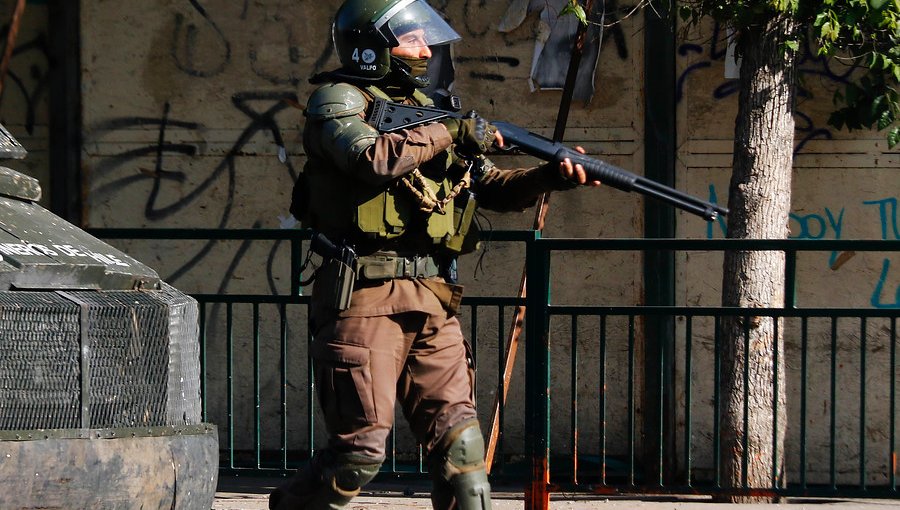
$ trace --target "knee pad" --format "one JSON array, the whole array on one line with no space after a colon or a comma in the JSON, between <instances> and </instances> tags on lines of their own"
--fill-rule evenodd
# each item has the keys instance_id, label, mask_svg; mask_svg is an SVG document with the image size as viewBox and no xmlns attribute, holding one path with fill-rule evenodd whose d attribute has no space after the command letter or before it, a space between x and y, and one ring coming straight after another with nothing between
<instances>
[{"instance_id":1,"label":"knee pad","mask_svg":"<svg viewBox=\"0 0 900 510\"><path fill-rule=\"evenodd\" d=\"M484 464L484 441L477 421L472 420L456 425L450 429L439 444L438 451L433 452L434 458L432 465L435 487L434 495L441 497L433 499L436 509L453 507L454 500L460 510L483 510L491 508L490 491Z\"/></svg>"},{"instance_id":2,"label":"knee pad","mask_svg":"<svg viewBox=\"0 0 900 510\"><path fill-rule=\"evenodd\" d=\"M331 491L343 497L351 498L356 496L364 486L376 476L381 466L381 461L372 462L372 459L351 454L335 455L332 465L323 468L323 481L331 487Z\"/></svg>"},{"instance_id":3,"label":"knee pad","mask_svg":"<svg viewBox=\"0 0 900 510\"><path fill-rule=\"evenodd\" d=\"M269 504L270 510L337 510L343 508L359 493L362 488L376 476L383 462L352 454L334 454L327 452L317 456L303 469L291 483L274 491L270 497Z\"/></svg>"}]
</instances>

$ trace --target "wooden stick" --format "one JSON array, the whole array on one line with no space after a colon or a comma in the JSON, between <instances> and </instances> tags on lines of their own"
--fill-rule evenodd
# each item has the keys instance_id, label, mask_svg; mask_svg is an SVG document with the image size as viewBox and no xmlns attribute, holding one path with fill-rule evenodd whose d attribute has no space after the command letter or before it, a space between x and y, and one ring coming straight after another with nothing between
<instances>
[{"instance_id":1,"label":"wooden stick","mask_svg":"<svg viewBox=\"0 0 900 510\"><path fill-rule=\"evenodd\" d=\"M504 352L504 361L501 387L497 392L492 410L492 417L485 457L486 471L490 473L493 464L500 432L500 425L499 421L501 409L505 405L526 310L524 306L518 305L515 310ZM553 138L556 143L563 140L578 71L583 51L587 29L587 25L579 24L563 90ZM549 208L550 193L545 193L541 197L537 206L532 230L542 231ZM520 300L526 296L527 273L523 267L518 294ZM592 11L594 0L587 0L585 9L589 15Z\"/></svg>"},{"instance_id":2,"label":"wooden stick","mask_svg":"<svg viewBox=\"0 0 900 510\"><path fill-rule=\"evenodd\" d=\"M0 97L4 88L4 83L12 56L26 2L25 0L18 0L13 12L7 39L7 43L2 60L0 63Z\"/></svg>"}]
</instances>

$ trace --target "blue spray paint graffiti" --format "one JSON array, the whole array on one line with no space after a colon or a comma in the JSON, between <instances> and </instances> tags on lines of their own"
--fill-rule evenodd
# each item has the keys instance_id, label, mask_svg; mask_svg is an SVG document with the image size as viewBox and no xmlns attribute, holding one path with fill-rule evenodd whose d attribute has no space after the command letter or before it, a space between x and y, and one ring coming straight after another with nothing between
<instances>
[{"instance_id":1,"label":"blue spray paint graffiti","mask_svg":"<svg viewBox=\"0 0 900 510\"><path fill-rule=\"evenodd\" d=\"M893 303L886 303L881 301L881 298L890 270L891 261L888 259L883 260L882 270L871 299L872 306L876 308L887 309L900 308L900 285L898 285L895 294Z\"/></svg>"},{"instance_id":2,"label":"blue spray paint graffiti","mask_svg":"<svg viewBox=\"0 0 900 510\"><path fill-rule=\"evenodd\" d=\"M791 221L796 224L798 233L795 235L789 235L789 239L821 239L825 238L829 231L833 234L831 237L836 240L840 240L843 228L844 208L841 209L836 218L834 213L827 207L824 210L824 215L815 213L802 215L791 213L789 216ZM839 253L832 251L829 257L828 266L833 267L837 260Z\"/></svg>"},{"instance_id":3,"label":"blue spray paint graffiti","mask_svg":"<svg viewBox=\"0 0 900 510\"><path fill-rule=\"evenodd\" d=\"M898 229L898 199L894 197L870 201L864 201L863 205L873 205L878 206L881 229L881 238L884 240L891 239L900 240L900 229ZM891 260L887 258L883 260L881 273L871 298L871 305L876 308L900 308L900 284L896 289L893 303L882 302L882 295L887 282L891 267Z\"/></svg>"},{"instance_id":4,"label":"blue spray paint graffiti","mask_svg":"<svg viewBox=\"0 0 900 510\"><path fill-rule=\"evenodd\" d=\"M720 215L717 218L715 222L707 222L707 239L712 239L714 236L714 224L719 227L719 232L723 238L726 236L727 230L725 218ZM709 196L708 201L715 204L719 204L715 185L709 185Z\"/></svg>"},{"instance_id":5,"label":"blue spray paint graffiti","mask_svg":"<svg viewBox=\"0 0 900 510\"><path fill-rule=\"evenodd\" d=\"M827 207L820 213L799 214L790 212L791 231L796 233L788 237L791 239L842 239L844 223L845 208L841 208L837 213ZM883 240L893 239L900 240L900 210L896 196L878 200L862 201L862 205L877 206L881 230L881 236ZM874 308L900 308L900 284L896 290L893 302L885 302L882 298L891 270L891 259L884 258L882 268L874 287L870 302ZM717 236L726 237L727 228L725 220L721 217L715 222L707 223L707 240ZM834 268L840 265L838 252L830 252L827 267ZM709 185L709 202L719 203L715 185Z\"/></svg>"},{"instance_id":6,"label":"blue spray paint graffiti","mask_svg":"<svg viewBox=\"0 0 900 510\"><path fill-rule=\"evenodd\" d=\"M881 238L885 240L890 239L900 239L900 229L898 229L898 199L893 197L880 200L866 201L863 202L864 205L877 205L879 208L879 216L881 224ZM891 233L893 237L888 237L888 227L891 226Z\"/></svg>"}]
</instances>

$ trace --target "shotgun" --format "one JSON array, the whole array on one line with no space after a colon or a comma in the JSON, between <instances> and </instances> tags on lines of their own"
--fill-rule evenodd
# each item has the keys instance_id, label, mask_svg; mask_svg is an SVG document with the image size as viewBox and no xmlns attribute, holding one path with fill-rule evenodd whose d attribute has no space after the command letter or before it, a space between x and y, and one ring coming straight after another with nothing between
<instances>
[{"instance_id":1,"label":"shotgun","mask_svg":"<svg viewBox=\"0 0 900 510\"><path fill-rule=\"evenodd\" d=\"M713 222L719 215L728 215L728 209L640 176L601 160L584 155L564 145L510 123L501 121L492 123L502 134L505 144L502 150L516 150L549 162L559 162L568 157L574 164L582 164L588 178L627 192L637 192L669 204ZM402 104L375 97L368 123L382 134L411 128L446 118L462 118L475 115L473 111L464 115L451 111L436 108Z\"/></svg>"}]
</instances>

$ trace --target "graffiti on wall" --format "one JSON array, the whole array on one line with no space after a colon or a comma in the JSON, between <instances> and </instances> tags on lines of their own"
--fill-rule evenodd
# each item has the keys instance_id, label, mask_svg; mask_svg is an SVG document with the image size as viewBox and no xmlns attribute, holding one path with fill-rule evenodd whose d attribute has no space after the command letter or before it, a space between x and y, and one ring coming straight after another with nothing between
<instances>
[{"instance_id":1,"label":"graffiti on wall","mask_svg":"<svg viewBox=\"0 0 900 510\"><path fill-rule=\"evenodd\" d=\"M877 208L881 229L881 240L900 240L900 229L898 225L900 221L900 213L898 213L898 200L895 196L878 200L864 201L862 205ZM886 288L888 279L891 274L891 262L888 258L882 261L882 268L871 301L872 306L878 308L900 308L900 284L895 290L892 296L886 297L885 294L890 294L890 289Z\"/></svg>"},{"instance_id":2,"label":"graffiti on wall","mask_svg":"<svg viewBox=\"0 0 900 510\"><path fill-rule=\"evenodd\" d=\"M818 55L809 40L800 49L797 67L800 78L797 90L797 102L795 110L795 127L797 142L795 149L795 154L802 152L809 141L816 139L833 139L833 134L830 128L817 124L805 109L808 104L804 99L812 98L811 88L806 84L812 82L807 78L816 77L830 86L842 86L847 84L854 68L834 61ZM701 70L711 68L715 64L725 63L728 41L726 32L720 23L716 22L708 42L704 45L692 43L681 44L677 50L678 57L692 60L676 79L676 100L680 102L683 98L690 78L696 75ZM723 79L712 87L711 95L714 100L721 100L732 97L739 92L739 79Z\"/></svg>"},{"instance_id":3,"label":"graffiti on wall","mask_svg":"<svg viewBox=\"0 0 900 510\"><path fill-rule=\"evenodd\" d=\"M235 45L216 19L210 7L205 7L196 0L189 0L190 10L189 15L179 12L174 14L174 26L169 45L169 56L179 70L192 77L207 78L221 75L235 58ZM289 20L282 15L262 16L253 31L266 34L264 42L252 37L247 40L246 58L253 73L270 84L296 86L302 81L299 67L303 48L297 30ZM321 53L315 66L315 71L319 71L331 54L330 41L321 41L325 50ZM249 0L244 0L238 17L243 22L250 20L250 9Z\"/></svg>"},{"instance_id":4,"label":"graffiti on wall","mask_svg":"<svg viewBox=\"0 0 900 510\"><path fill-rule=\"evenodd\" d=\"M273 141L272 153L258 155L266 158L276 154L286 174L272 180L294 180L298 174L285 151L285 125L294 126L299 114L288 107L298 101L296 89L301 77L300 61L303 50L317 52L319 43L306 41L303 48L292 22L279 13L263 13L263 7L247 0L229 4L188 0L165 14L171 21L163 50L176 71L205 87L210 78L226 79L235 66L251 70L259 88L228 91L231 106L243 121L221 159L205 158L197 165L185 164L185 158L202 157L199 145L203 132L223 127L193 120L204 111L176 110L171 101L165 100L160 114L143 117L113 117L92 125L89 130L97 140L121 130L157 130L156 142L101 157L95 162L92 172L96 182L104 182L90 191L93 202L108 202L118 196L134 196L120 193L139 185L148 191L141 197L144 218L151 222L164 222L203 209L201 222L210 228L227 228L234 225L237 214L247 215L241 209L237 187L240 158L254 155L259 149L251 146L255 137ZM180 254L183 259L164 279L175 284L209 256L221 242L210 240L193 252ZM244 241L230 257L218 283L217 293L226 291L234 271L250 249L250 241ZM281 244L275 241L270 249L266 273L269 290L276 294L274 258ZM324 66L331 54L330 41L321 41L324 51L317 53L316 68ZM242 223L257 229L266 223L267 218L241 219ZM149 158L153 160L152 168L128 171ZM252 38L248 33L264 33L266 37ZM237 16L240 22L236 26L227 16ZM284 228L290 224L282 217L280 224ZM184 144L171 139L190 140Z\"/></svg>"},{"instance_id":5,"label":"graffiti on wall","mask_svg":"<svg viewBox=\"0 0 900 510\"><path fill-rule=\"evenodd\" d=\"M237 158L252 153L248 143L257 135L267 135L279 147L285 146L279 115L284 112L281 122L297 123L298 113L285 110L288 104L297 102L296 87L303 79L326 68L332 57L331 40L301 42L293 22L277 13L262 15L252 9L263 8L244 0L240 6L189 0L165 15L172 19L171 30L165 40L165 53L178 72L201 83L206 79L225 77L237 66L247 66L263 84L276 86L282 91L233 92L230 103L247 122L227 153L212 169L207 165L183 165L184 158L201 156L198 144L170 142L172 131L180 130L178 139L201 139L203 130L220 128L192 120L190 112L178 111L167 100L158 116L110 118L91 126L89 130L98 141L115 131L133 129L156 129L157 135L155 143L104 156L97 161L92 169L96 182L111 177L90 191L95 202L114 200L124 189L152 183L142 201L144 217L151 222L170 220L187 211L214 190L225 189L225 199L213 215L206 209L204 221L214 228L227 228L235 210ZM518 67L517 57L492 54L491 56L463 58L458 61L472 67L470 74L475 79L501 81L505 79L502 69ZM216 241L210 241L194 253L181 255L187 259L164 278L173 284L200 264L215 249ZM231 270L239 264L249 246L241 246L229 263L229 270L222 274L218 292L224 291L229 285ZM477 17L466 17L463 33L477 36L490 28ZM275 292L272 262L279 247L276 242L268 257L267 273L270 290ZM279 154L292 183L298 173L282 149ZM277 217L279 228L293 228L297 223L289 215ZM227 16L236 16L242 21L240 32L230 32ZM155 160L152 169L128 170L148 158ZM259 218L252 225L258 227L268 222L268 218ZM177 187L180 193L162 193L168 187ZM248 37L248 33L265 33L265 38ZM174 195L180 197L165 203L163 197ZM501 71L487 72L479 70L488 66ZM251 105L267 105L256 111Z\"/></svg>"},{"instance_id":6,"label":"graffiti on wall","mask_svg":"<svg viewBox=\"0 0 900 510\"><path fill-rule=\"evenodd\" d=\"M18 40L12 55L13 61L19 62L23 61L27 63L27 73L16 66L10 66L4 79L4 87L0 101L2 105L13 104L24 110L24 117L22 121L26 131L29 135L34 134L38 107L47 99L46 95L49 87L49 55L48 46L45 33L41 33L26 40ZM0 40L6 41L10 27L7 23L0 31Z\"/></svg>"},{"instance_id":7,"label":"graffiti on wall","mask_svg":"<svg viewBox=\"0 0 900 510\"><path fill-rule=\"evenodd\" d=\"M237 92L232 97L232 106L246 116L247 122L237 139L222 158L190 191L171 203L159 203L160 189L168 182L183 183L188 180L184 170L167 168L166 157L172 155L194 156L199 151L195 145L169 142L166 138L167 130L182 129L197 131L204 127L200 124L171 118L170 104L166 103L161 118L114 118L95 127L95 131L101 133L136 126L157 126L158 136L156 143L110 156L96 165L94 172L99 178L137 160L151 156L156 160L153 170L117 178L91 192L96 200L102 200L136 183L151 180L152 186L144 204L144 215L148 220L157 221L172 217L199 199L221 180L226 182L226 197L213 228L226 228L234 208L236 189L236 158L241 155L252 138L261 133L268 133L279 147L284 147L282 131L276 116L297 99L294 92ZM184 263L164 279L173 284L207 256L218 241L210 240ZM224 272L217 292L224 292L233 269L241 260L249 247L249 241L245 241L229 263L229 270ZM292 182L297 174L290 160L284 157L283 162ZM276 293L272 265L266 268L271 293ZM276 241L268 258L270 262L279 246ZM251 104L266 104L261 110L254 109ZM262 224L257 219L252 228L259 228Z\"/></svg>"},{"instance_id":8,"label":"graffiti on wall","mask_svg":"<svg viewBox=\"0 0 900 510\"><path fill-rule=\"evenodd\" d=\"M842 240L844 231L845 208L836 209L824 206L821 211L802 214L792 212L789 216L791 232L789 239L808 239L812 240L825 239ZM900 240L900 213L897 197L887 197L876 200L866 200L861 202L863 212L875 212L874 216L879 226L882 240ZM900 308L900 284L892 294L888 282L891 281L891 259L883 258L880 272L876 277L872 285L873 291L870 297L870 305L875 308ZM838 270L853 254L833 251L828 256L826 267L831 270ZM707 225L706 238L711 239L717 235L723 237L726 233L726 221L720 217ZM715 186L710 185L709 190L710 201L717 204L718 196Z\"/></svg>"},{"instance_id":9,"label":"graffiti on wall","mask_svg":"<svg viewBox=\"0 0 900 510\"><path fill-rule=\"evenodd\" d=\"M246 52L239 51L236 37L247 37L247 30L238 34L230 33L212 3L189 0L183 11L168 14L173 21L167 53L178 70L186 76L200 80L224 75L235 59L245 58L256 77L266 86L275 86L278 91L231 92L231 105L246 121L226 155L211 168L170 168L171 156L198 156L198 146L188 143L172 143L167 135L173 130L188 130L200 138L200 131L210 127L191 120L188 112L174 112L169 102L163 105L161 115L144 118L114 118L92 127L91 131L102 136L117 129L154 128L159 132L156 143L103 158L96 165L97 176L118 176L117 170L141 158L154 157L154 169L120 176L91 191L98 201L138 182L152 182L143 204L144 214L149 221L170 220L217 186L226 189L226 198L220 210L208 220L214 228L226 228L234 212L237 158L247 153L250 139L261 134L270 136L277 145L284 146L279 116L290 102L298 101L294 89L300 77L310 75L309 62L313 62L313 72L324 70L332 57L330 41L301 42L288 20L276 14L262 17L260 28L283 50L276 53L277 61L255 41L248 41ZM684 43L677 50L681 58L701 58L684 69L677 81L677 97L681 100L688 82L699 71L725 59L726 47L724 31L716 24L713 37L704 45ZM798 237L814 239L829 236L840 239L845 211L826 209L820 214L791 216ZM504 71L521 65L518 58L493 52L489 55L457 57L455 63L471 66L469 76L474 79L500 81L506 79ZM607 28L603 35L619 59L629 59L628 41L621 20L632 8L608 1ZM850 70L832 67L808 47L803 52L800 68L802 74L820 76L832 83L845 83ZM799 109L796 114L799 152L812 139L833 137L829 130L815 124L811 116ZM173 282L184 276L212 251L216 243L212 240L165 277ZM489 28L484 19L467 15L458 25L467 36L483 36ZM196 182L177 200L163 204L161 191L168 185ZM718 101L732 96L738 91L735 79L712 85L712 97ZM245 0L238 5L240 20L249 20L255 5ZM275 292L272 262L277 243L268 257L267 271L270 289ZM243 245L230 261L230 269L237 266L248 249ZM291 228L296 224L289 216L279 216L276 223L282 228ZM292 181L297 175L289 158L284 158L285 169ZM467 0L467 13L476 11L484 0ZM231 270L222 274L219 291L227 289ZM890 267L887 263L880 282L886 282ZM257 219L252 225L261 226L268 219ZM834 264L838 254L830 254L829 265ZM799 95L804 98L809 92L801 88ZM715 191L711 189L711 200L716 202ZM872 306L885 305L880 298ZM712 236L714 227L710 225L707 235ZM301 72L301 62L306 62L305 72ZM504 40L520 36L503 35ZM204 174L188 176L189 171Z\"/></svg>"}]
</instances>

